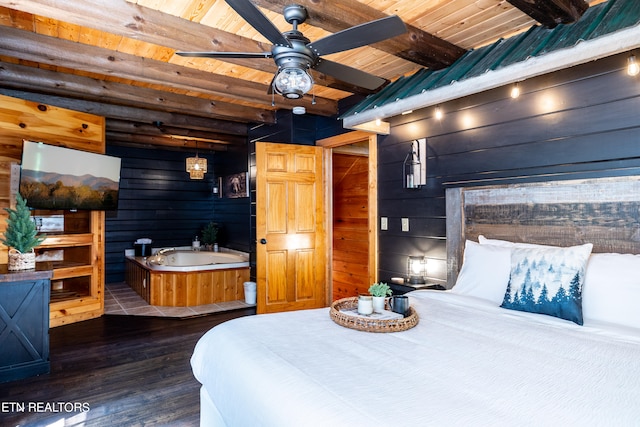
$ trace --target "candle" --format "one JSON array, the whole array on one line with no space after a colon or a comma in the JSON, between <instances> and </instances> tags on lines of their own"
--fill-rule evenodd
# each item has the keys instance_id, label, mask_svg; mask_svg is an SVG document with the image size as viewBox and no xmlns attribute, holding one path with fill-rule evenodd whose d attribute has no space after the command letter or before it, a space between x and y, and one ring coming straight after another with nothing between
<instances>
[{"instance_id":1,"label":"candle","mask_svg":"<svg viewBox=\"0 0 640 427\"><path fill-rule=\"evenodd\" d=\"M368 295L360 295L358 299L358 313L362 315L369 315L373 313L373 300L372 296Z\"/></svg>"}]
</instances>

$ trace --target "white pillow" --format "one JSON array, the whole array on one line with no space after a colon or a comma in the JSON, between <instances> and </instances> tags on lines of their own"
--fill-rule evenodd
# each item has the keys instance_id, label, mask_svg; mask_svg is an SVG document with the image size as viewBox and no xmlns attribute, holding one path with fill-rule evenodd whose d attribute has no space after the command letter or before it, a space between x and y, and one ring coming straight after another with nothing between
<instances>
[{"instance_id":1,"label":"white pillow","mask_svg":"<svg viewBox=\"0 0 640 427\"><path fill-rule=\"evenodd\" d=\"M509 279L511 262L511 248L489 245L481 245L473 241L467 240L465 244L463 263L456 282L450 292L464 295L468 295L488 300L498 306L502 303Z\"/></svg>"},{"instance_id":2,"label":"white pillow","mask_svg":"<svg viewBox=\"0 0 640 427\"><path fill-rule=\"evenodd\" d=\"M582 293L582 306L584 325L589 324L591 320L617 324L629 327L640 328L640 255L609 253L592 253L587 264ZM525 243L517 243L504 240L488 239L480 234L478 238L480 245L513 248L543 248L549 246Z\"/></svg>"},{"instance_id":3,"label":"white pillow","mask_svg":"<svg viewBox=\"0 0 640 427\"><path fill-rule=\"evenodd\" d=\"M636 328L640 328L640 255L609 253L592 254L587 265L583 291L583 314L585 326L591 321L602 321Z\"/></svg>"}]
</instances>

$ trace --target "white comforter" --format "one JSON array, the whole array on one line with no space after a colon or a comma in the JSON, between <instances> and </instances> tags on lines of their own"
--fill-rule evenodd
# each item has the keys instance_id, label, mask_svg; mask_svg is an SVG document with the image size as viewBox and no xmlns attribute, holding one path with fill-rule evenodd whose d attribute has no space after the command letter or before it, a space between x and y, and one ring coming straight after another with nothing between
<instances>
[{"instance_id":1,"label":"white comforter","mask_svg":"<svg viewBox=\"0 0 640 427\"><path fill-rule=\"evenodd\" d=\"M195 376L203 385L228 426L296 426L473 426L478 425L539 426L559 425L640 426L640 332L578 325L551 317L502 309L483 300L439 291L417 291L410 294L411 303L419 313L420 323L414 328L400 333L367 333L341 327L331 320L327 309L311 310L246 317L224 323L207 332L197 344L191 362Z\"/></svg>"}]
</instances>

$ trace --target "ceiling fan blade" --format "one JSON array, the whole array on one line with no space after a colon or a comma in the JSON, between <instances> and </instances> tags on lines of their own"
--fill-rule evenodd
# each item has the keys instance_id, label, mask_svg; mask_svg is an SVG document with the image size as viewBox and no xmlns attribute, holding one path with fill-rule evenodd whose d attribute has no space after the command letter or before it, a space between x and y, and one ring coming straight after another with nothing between
<instances>
[{"instance_id":1,"label":"ceiling fan blade","mask_svg":"<svg viewBox=\"0 0 640 427\"><path fill-rule=\"evenodd\" d=\"M360 87L371 90L375 90L387 82L388 80L339 63L323 59L321 59L314 68L315 70L332 76L344 82Z\"/></svg>"},{"instance_id":2,"label":"ceiling fan blade","mask_svg":"<svg viewBox=\"0 0 640 427\"><path fill-rule=\"evenodd\" d=\"M404 33L408 30L402 20L396 15L390 16L349 28L325 37L314 42L308 44L308 47L315 51L320 55L325 55L343 51L371 44L391 38Z\"/></svg>"},{"instance_id":3,"label":"ceiling fan blade","mask_svg":"<svg viewBox=\"0 0 640 427\"><path fill-rule=\"evenodd\" d=\"M291 43L283 35L275 25L262 13L258 7L253 4L250 0L226 0L227 4L237 12L240 16L273 44L291 47Z\"/></svg>"},{"instance_id":4,"label":"ceiling fan blade","mask_svg":"<svg viewBox=\"0 0 640 427\"><path fill-rule=\"evenodd\" d=\"M241 59L252 58L272 58L272 52L258 52L254 53L248 52L176 52L177 55L187 57L217 58L223 59L228 58L237 58Z\"/></svg>"}]
</instances>

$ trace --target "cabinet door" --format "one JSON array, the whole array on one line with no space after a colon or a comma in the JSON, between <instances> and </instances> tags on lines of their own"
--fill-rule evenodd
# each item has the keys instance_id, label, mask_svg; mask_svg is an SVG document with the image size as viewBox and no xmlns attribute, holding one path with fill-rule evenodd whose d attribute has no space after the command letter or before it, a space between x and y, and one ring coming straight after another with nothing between
<instances>
[{"instance_id":1,"label":"cabinet door","mask_svg":"<svg viewBox=\"0 0 640 427\"><path fill-rule=\"evenodd\" d=\"M0 382L9 381L49 372L49 280L35 280L4 283L0 283Z\"/></svg>"}]
</instances>

